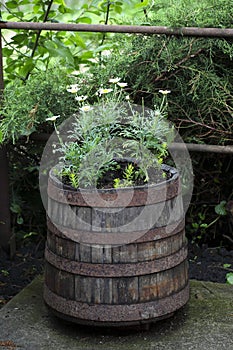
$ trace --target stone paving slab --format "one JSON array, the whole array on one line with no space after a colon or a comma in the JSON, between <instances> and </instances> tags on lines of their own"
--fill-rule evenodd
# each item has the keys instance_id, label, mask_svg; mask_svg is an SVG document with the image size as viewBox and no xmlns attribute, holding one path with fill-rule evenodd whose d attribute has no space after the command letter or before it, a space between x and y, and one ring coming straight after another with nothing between
<instances>
[{"instance_id":1,"label":"stone paving slab","mask_svg":"<svg viewBox=\"0 0 233 350\"><path fill-rule=\"evenodd\" d=\"M192 280L190 284L191 295L189 303L171 318L151 325L149 330L143 330L136 328L119 331L106 329L97 329L71 324L58 319L49 312L43 301L42 293L43 289L43 276L39 276L29 285L0 310L0 350L120 350L197 350L233 350L233 286Z\"/></svg>"}]
</instances>

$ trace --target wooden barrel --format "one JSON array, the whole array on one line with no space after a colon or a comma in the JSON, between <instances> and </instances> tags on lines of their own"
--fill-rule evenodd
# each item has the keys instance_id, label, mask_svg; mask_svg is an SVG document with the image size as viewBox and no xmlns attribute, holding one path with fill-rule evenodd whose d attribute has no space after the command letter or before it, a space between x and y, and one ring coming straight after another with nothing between
<instances>
[{"instance_id":1,"label":"wooden barrel","mask_svg":"<svg viewBox=\"0 0 233 350\"><path fill-rule=\"evenodd\" d=\"M166 171L171 174L171 178L159 184L150 186L120 189L99 190L94 192L86 190L76 190L66 187L50 172L48 187L48 233L45 254L46 266L45 273L44 300L56 315L78 323L102 326L123 326L153 322L170 315L183 306L189 299L188 267L187 258L187 244L185 236L185 226L180 183L178 173L174 168L166 167Z\"/></svg>"}]
</instances>

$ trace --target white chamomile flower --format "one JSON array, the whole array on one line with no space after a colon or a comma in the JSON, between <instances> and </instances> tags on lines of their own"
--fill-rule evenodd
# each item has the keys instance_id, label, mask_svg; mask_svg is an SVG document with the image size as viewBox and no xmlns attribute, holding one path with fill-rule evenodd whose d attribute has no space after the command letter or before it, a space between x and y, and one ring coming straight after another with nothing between
<instances>
[{"instance_id":1,"label":"white chamomile flower","mask_svg":"<svg viewBox=\"0 0 233 350\"><path fill-rule=\"evenodd\" d=\"M86 96L83 95L79 95L81 96L76 96L75 99L76 100L79 102L82 102L84 101L89 97L85 95Z\"/></svg>"},{"instance_id":2,"label":"white chamomile flower","mask_svg":"<svg viewBox=\"0 0 233 350\"><path fill-rule=\"evenodd\" d=\"M87 112L91 110L92 108L92 107L88 105L83 105L85 106L80 107L80 110L83 112Z\"/></svg>"},{"instance_id":3,"label":"white chamomile flower","mask_svg":"<svg viewBox=\"0 0 233 350\"><path fill-rule=\"evenodd\" d=\"M119 82L116 84L122 88L127 86L128 84L123 82Z\"/></svg>"},{"instance_id":4,"label":"white chamomile flower","mask_svg":"<svg viewBox=\"0 0 233 350\"><path fill-rule=\"evenodd\" d=\"M130 96L128 95L124 98L128 101L130 100Z\"/></svg>"},{"instance_id":5,"label":"white chamomile flower","mask_svg":"<svg viewBox=\"0 0 233 350\"><path fill-rule=\"evenodd\" d=\"M98 91L98 92L100 95L107 94L113 91L113 89L109 88L111 89L104 88L100 88Z\"/></svg>"},{"instance_id":6,"label":"white chamomile flower","mask_svg":"<svg viewBox=\"0 0 233 350\"><path fill-rule=\"evenodd\" d=\"M75 93L77 93L80 89L79 85L77 84L71 84L71 85L67 87L67 91L74 94Z\"/></svg>"},{"instance_id":7,"label":"white chamomile flower","mask_svg":"<svg viewBox=\"0 0 233 350\"><path fill-rule=\"evenodd\" d=\"M117 83L122 79L120 78L116 77L118 78L113 78L109 79L109 82L112 83L116 84Z\"/></svg>"},{"instance_id":8,"label":"white chamomile flower","mask_svg":"<svg viewBox=\"0 0 233 350\"><path fill-rule=\"evenodd\" d=\"M46 121L54 121L52 122L56 121L56 118L57 120L60 116L60 115L56 115L51 117L46 118Z\"/></svg>"},{"instance_id":9,"label":"white chamomile flower","mask_svg":"<svg viewBox=\"0 0 233 350\"><path fill-rule=\"evenodd\" d=\"M159 90L160 93L164 95L166 95L172 92L169 90Z\"/></svg>"}]
</instances>

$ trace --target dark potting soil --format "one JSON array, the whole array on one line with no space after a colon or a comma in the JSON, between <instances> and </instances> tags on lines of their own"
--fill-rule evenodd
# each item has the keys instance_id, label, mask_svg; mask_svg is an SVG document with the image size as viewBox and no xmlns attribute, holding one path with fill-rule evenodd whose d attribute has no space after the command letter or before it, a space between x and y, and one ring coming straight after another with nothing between
<instances>
[{"instance_id":1,"label":"dark potting soil","mask_svg":"<svg viewBox=\"0 0 233 350\"><path fill-rule=\"evenodd\" d=\"M126 160L114 160L112 164L107 167L99 169L101 176L94 185L98 189L106 189L122 187L135 186L143 186L151 184L156 184L162 182L171 178L172 174L167 170L158 166L158 168L151 167L147 169L149 180L147 181L144 173L138 164L133 160L132 161ZM62 177L62 183L71 188L70 178L66 175ZM129 176L128 166L132 166L132 172ZM120 186L116 186L115 180L119 180L118 185ZM82 187L82 184L79 185ZM85 182L85 178L83 181Z\"/></svg>"},{"instance_id":2,"label":"dark potting soil","mask_svg":"<svg viewBox=\"0 0 233 350\"><path fill-rule=\"evenodd\" d=\"M7 303L10 299L18 293L27 285L39 274L43 273L44 267L44 242L36 243L30 242L31 243L17 249L14 259L10 259L9 255L5 251L0 251L0 307ZM226 275L228 272L233 270L233 250L229 250L225 247L220 247L214 248L204 245L201 247L194 243L189 243L189 254L188 258L189 262L189 273L190 279L194 279L222 283L226 283ZM226 263L229 267L224 267Z\"/></svg>"}]
</instances>

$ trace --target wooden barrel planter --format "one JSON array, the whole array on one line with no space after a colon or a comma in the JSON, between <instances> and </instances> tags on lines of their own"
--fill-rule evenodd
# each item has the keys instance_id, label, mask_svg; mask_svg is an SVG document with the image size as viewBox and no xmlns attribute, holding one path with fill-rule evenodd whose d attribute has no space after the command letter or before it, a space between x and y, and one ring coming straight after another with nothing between
<instances>
[{"instance_id":1,"label":"wooden barrel planter","mask_svg":"<svg viewBox=\"0 0 233 350\"><path fill-rule=\"evenodd\" d=\"M166 171L170 172L172 178L155 185L130 188L99 190L94 192L86 190L75 190L65 186L50 172L48 187L48 233L45 254L46 266L45 273L44 300L56 315L78 323L99 326L117 326L134 325L153 322L169 316L186 304L189 298L188 266L187 259L187 244L185 236L185 226L180 183L178 173L174 168L166 167Z\"/></svg>"}]
</instances>

